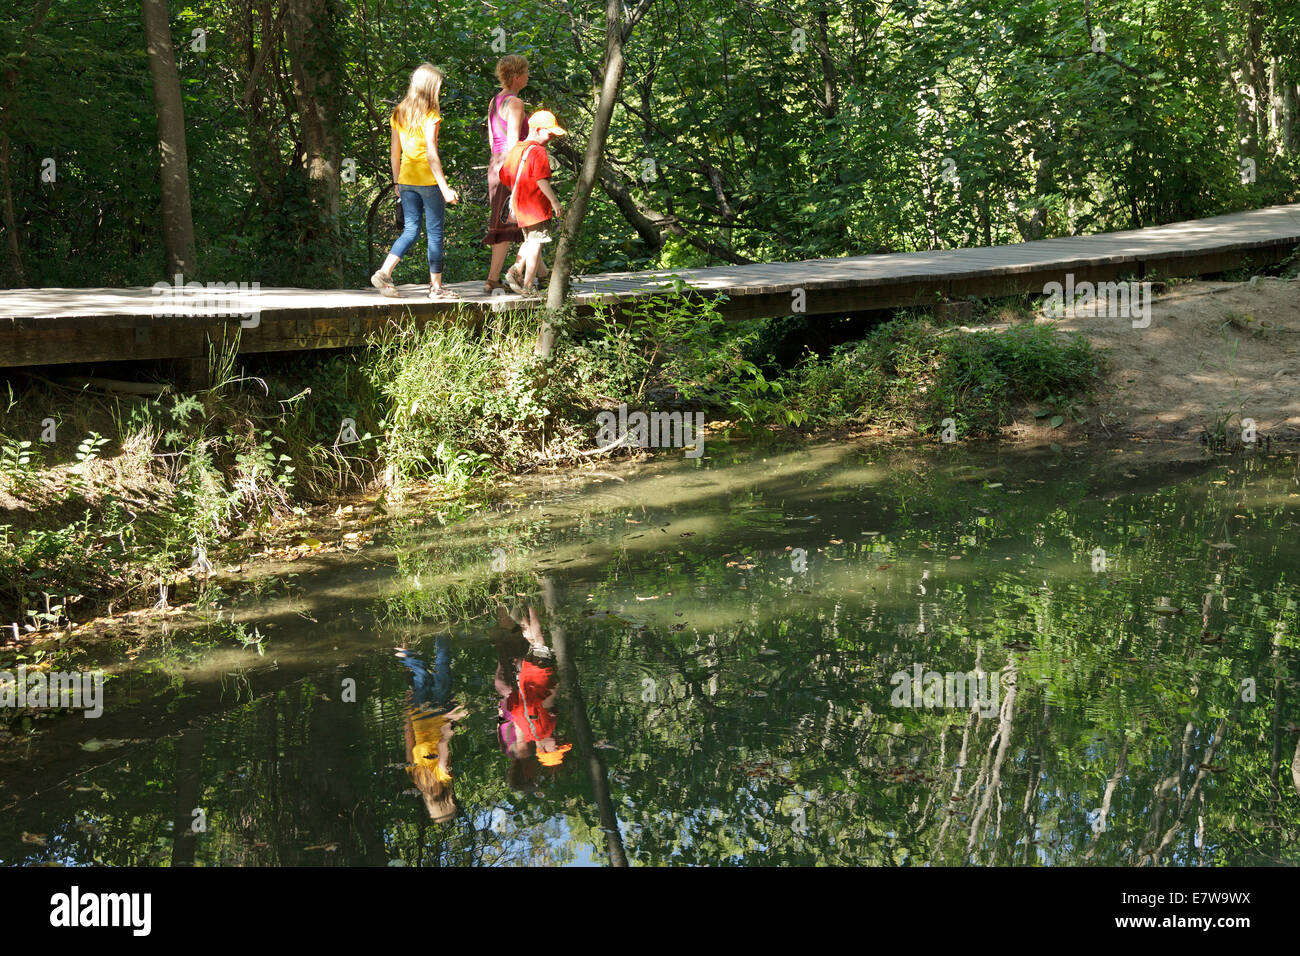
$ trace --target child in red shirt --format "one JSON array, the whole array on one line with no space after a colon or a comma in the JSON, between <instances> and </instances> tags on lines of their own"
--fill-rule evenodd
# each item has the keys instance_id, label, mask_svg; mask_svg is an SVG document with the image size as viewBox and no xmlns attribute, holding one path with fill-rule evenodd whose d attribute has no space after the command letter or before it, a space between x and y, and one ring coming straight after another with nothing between
<instances>
[{"instance_id":1,"label":"child in red shirt","mask_svg":"<svg viewBox=\"0 0 1300 956\"><path fill-rule=\"evenodd\" d=\"M510 758L506 779L515 790L529 790L535 784L540 767L554 768L560 765L573 744L559 744L555 739L557 720L554 709L558 680L552 663L553 652L546 646L536 611L530 606L518 625L505 609L498 606L498 627L494 628L499 658L494 684L501 699L498 734L502 747ZM528 760L535 755L537 765Z\"/></svg>"},{"instance_id":2,"label":"child in red shirt","mask_svg":"<svg viewBox=\"0 0 1300 956\"><path fill-rule=\"evenodd\" d=\"M563 208L550 183L551 169L546 144L553 138L564 135L566 131L558 126L553 113L544 110L534 113L529 119L529 136L515 144L501 165L500 180L512 190L511 201L524 238L515 263L506 273L507 284L518 294L537 295L537 280L542 244L551 241L550 224L553 215L562 218Z\"/></svg>"}]
</instances>

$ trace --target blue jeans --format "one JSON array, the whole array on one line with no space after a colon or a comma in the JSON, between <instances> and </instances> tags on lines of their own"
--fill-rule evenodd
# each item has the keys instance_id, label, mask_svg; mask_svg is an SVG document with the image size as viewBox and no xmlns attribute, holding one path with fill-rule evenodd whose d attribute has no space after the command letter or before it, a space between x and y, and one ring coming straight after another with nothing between
<instances>
[{"instance_id":1,"label":"blue jeans","mask_svg":"<svg viewBox=\"0 0 1300 956\"><path fill-rule=\"evenodd\" d=\"M400 258L404 257L419 235L420 220L422 216L426 227L429 270L431 274L441 274L443 265L443 240L445 203L438 185L427 186L399 184L404 223L403 231L390 250L390 254Z\"/></svg>"},{"instance_id":2,"label":"blue jeans","mask_svg":"<svg viewBox=\"0 0 1300 956\"><path fill-rule=\"evenodd\" d=\"M437 714L451 709L452 684L450 647L446 638L438 638L435 643L434 662L432 668L420 657L408 651L397 656L410 669L412 680L412 706Z\"/></svg>"}]
</instances>

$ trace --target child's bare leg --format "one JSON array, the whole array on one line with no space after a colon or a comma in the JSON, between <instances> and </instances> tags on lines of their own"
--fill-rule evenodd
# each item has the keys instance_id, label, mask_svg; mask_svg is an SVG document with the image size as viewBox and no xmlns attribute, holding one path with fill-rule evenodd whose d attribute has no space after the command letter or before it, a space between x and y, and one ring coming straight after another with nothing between
<instances>
[{"instance_id":1,"label":"child's bare leg","mask_svg":"<svg viewBox=\"0 0 1300 956\"><path fill-rule=\"evenodd\" d=\"M541 245L530 239L525 243L525 257L526 265L524 277L524 286L529 287L535 284L537 278L538 264L541 257Z\"/></svg>"}]
</instances>

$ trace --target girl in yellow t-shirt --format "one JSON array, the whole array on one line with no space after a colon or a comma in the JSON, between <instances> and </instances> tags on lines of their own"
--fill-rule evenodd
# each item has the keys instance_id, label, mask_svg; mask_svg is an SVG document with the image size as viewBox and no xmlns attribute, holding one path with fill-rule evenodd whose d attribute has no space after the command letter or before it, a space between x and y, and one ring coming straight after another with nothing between
<instances>
[{"instance_id":1,"label":"girl in yellow t-shirt","mask_svg":"<svg viewBox=\"0 0 1300 956\"><path fill-rule=\"evenodd\" d=\"M399 293L391 278L393 270L417 239L422 217L426 232L430 278L429 299L448 299L458 297L442 281L445 204L457 204L460 195L446 181L437 150L438 131L441 121L438 99L444 76L438 69L425 62L414 71L406 96L397 106L391 119L391 167L404 218L404 230L392 247L382 267L370 277L372 284L385 296L398 297Z\"/></svg>"},{"instance_id":2,"label":"girl in yellow t-shirt","mask_svg":"<svg viewBox=\"0 0 1300 956\"><path fill-rule=\"evenodd\" d=\"M457 808L454 795L451 744L458 722L468 717L468 710L453 699L449 644L444 638L436 641L433 667L429 666L421 657L403 648L397 649L396 656L410 669L411 687L408 691L404 727L406 768L422 797L430 817L436 822L445 822L456 816Z\"/></svg>"}]
</instances>

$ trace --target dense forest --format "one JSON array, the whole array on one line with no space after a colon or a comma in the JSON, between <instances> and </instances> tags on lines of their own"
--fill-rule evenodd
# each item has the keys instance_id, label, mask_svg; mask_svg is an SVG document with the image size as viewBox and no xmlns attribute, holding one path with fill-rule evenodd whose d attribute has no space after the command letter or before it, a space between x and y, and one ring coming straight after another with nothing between
<instances>
[{"instance_id":1,"label":"dense forest","mask_svg":"<svg viewBox=\"0 0 1300 956\"><path fill-rule=\"evenodd\" d=\"M1300 176L1300 7L1288 0L1068 0L891 0L884 2L643 0L618 10L623 72L577 251L576 272L774 260L1001 243L1174 221L1288 200ZM441 156L464 201L448 212L447 274L453 282L485 274L486 148L482 126L498 57L515 52L530 59L527 106L552 110L571 132L555 149L559 193L571 192L592 128L606 64L606 11L601 4L372 0L150 0L14 0L0 16L0 174L4 236L0 283L8 287L146 285L180 263L190 277L315 287L359 287L394 235L396 206L388 171L389 117L415 65L428 60L443 69Z\"/></svg>"}]
</instances>

